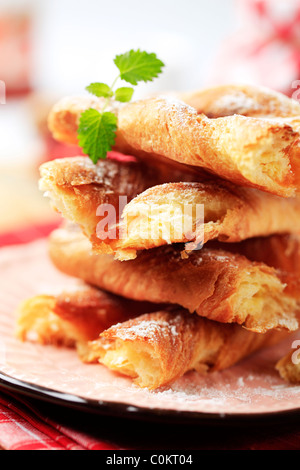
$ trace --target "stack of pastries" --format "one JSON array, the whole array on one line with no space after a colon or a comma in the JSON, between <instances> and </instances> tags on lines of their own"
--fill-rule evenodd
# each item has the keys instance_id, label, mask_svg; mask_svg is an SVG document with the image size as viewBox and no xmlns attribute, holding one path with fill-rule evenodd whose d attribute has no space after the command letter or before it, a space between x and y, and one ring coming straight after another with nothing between
<instances>
[{"instance_id":1,"label":"stack of pastries","mask_svg":"<svg viewBox=\"0 0 300 470\"><path fill-rule=\"evenodd\" d=\"M168 385L191 369L206 374L228 368L255 351L280 342L299 329L300 307L300 103L283 95L261 87L226 85L191 93L169 94L123 104L111 103L110 110L117 114L118 124L114 152L96 164L84 156L58 159L43 164L40 169L40 188L50 199L53 208L62 214L67 222L49 236L49 257L58 270L81 281L77 288L54 297L45 293L23 301L18 310L16 336L22 340L34 340L42 343L75 348L81 360L87 363L100 363L117 373L130 377L137 386L153 389ZM54 106L49 115L49 129L58 141L78 145L77 132L81 113L89 108L102 109L102 98L67 97ZM284 379L296 382L300 377L300 371L287 354L276 366ZM192 229L187 233L181 229L186 205L192 208L189 221ZM106 219L108 207L113 208L115 217L110 221ZM202 217L196 212L195 207L203 207Z\"/></svg>"}]
</instances>

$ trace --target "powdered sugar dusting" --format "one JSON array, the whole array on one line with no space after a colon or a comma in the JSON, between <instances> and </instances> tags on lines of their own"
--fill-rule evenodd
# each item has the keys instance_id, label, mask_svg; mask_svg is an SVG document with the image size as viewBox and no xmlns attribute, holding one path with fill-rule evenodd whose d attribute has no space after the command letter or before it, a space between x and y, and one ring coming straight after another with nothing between
<instances>
[{"instance_id":1,"label":"powdered sugar dusting","mask_svg":"<svg viewBox=\"0 0 300 470\"><path fill-rule=\"evenodd\" d=\"M165 111L171 116L174 111L176 112L176 117L179 121L181 126L189 126L189 124L191 117L197 117L197 112L195 108L185 103L177 98L168 96L161 96L157 99L157 103L160 108Z\"/></svg>"},{"instance_id":2,"label":"powdered sugar dusting","mask_svg":"<svg viewBox=\"0 0 300 470\"><path fill-rule=\"evenodd\" d=\"M172 338L178 335L176 324L165 321L161 319L148 319L146 320L138 320L134 323L124 328L122 324L120 323L114 326L114 330L120 328L119 332L117 334L118 337L124 340L129 339L140 337L149 339L154 338L158 335Z\"/></svg>"},{"instance_id":3,"label":"powdered sugar dusting","mask_svg":"<svg viewBox=\"0 0 300 470\"><path fill-rule=\"evenodd\" d=\"M226 110L226 115L235 114L243 114L249 112L249 110L253 111L257 111L261 108L258 103L250 97L248 97L243 93L238 93L238 91L235 95L231 94L225 95L221 97L215 102L215 108L220 109Z\"/></svg>"},{"instance_id":4,"label":"powdered sugar dusting","mask_svg":"<svg viewBox=\"0 0 300 470\"><path fill-rule=\"evenodd\" d=\"M200 405L203 410L210 411L223 411L229 408L231 412L248 412L269 411L266 407L266 403L273 404L282 404L282 406L288 408L291 402L300 398L300 386L290 386L279 380L277 376L270 371L262 377L254 371L254 375L247 375L247 371L241 372L242 376L237 376L236 371L240 367L236 367L229 370L213 374L205 377L201 376L195 372L190 372L169 387L151 393L156 395L161 400L169 399L173 400L176 405L181 407L196 408Z\"/></svg>"}]
</instances>

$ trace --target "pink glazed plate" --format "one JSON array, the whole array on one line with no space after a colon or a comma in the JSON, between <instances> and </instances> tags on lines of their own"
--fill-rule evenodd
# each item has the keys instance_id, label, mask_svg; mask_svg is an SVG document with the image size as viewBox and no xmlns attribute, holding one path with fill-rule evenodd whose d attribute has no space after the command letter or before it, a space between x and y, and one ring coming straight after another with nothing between
<instances>
[{"instance_id":1,"label":"pink glazed plate","mask_svg":"<svg viewBox=\"0 0 300 470\"><path fill-rule=\"evenodd\" d=\"M127 378L112 372L99 364L88 365L81 363L74 350L21 342L14 337L15 311L20 301L37 294L56 294L68 287L76 285L77 281L58 272L47 258L47 240L40 240L25 245L2 248L0 252L0 379L1 387L20 392L36 398L89 412L135 418L200 422L255 420L286 416L297 416L300 410L300 386L286 384L279 376L274 367L277 360L290 349L295 336L276 347L269 348L252 356L226 371L218 372L205 377L193 372L187 374L171 386L152 391L138 388Z\"/></svg>"}]
</instances>

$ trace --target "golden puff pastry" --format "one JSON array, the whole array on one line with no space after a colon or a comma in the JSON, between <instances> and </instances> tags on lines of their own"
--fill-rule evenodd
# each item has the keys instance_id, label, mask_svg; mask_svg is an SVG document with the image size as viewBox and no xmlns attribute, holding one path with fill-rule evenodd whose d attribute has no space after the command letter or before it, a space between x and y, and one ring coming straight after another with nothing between
<instances>
[{"instance_id":1,"label":"golden puff pastry","mask_svg":"<svg viewBox=\"0 0 300 470\"><path fill-rule=\"evenodd\" d=\"M40 188L50 197L52 205L63 214L65 218L79 225L92 244L95 251L99 253L113 253L120 261L136 257L138 251L172 243L187 242L186 249L191 250L200 243L213 239L230 242L236 242L250 237L265 236L275 233L300 231L300 198L283 198L254 189L237 186L227 181L202 175L202 181L194 182L185 181L152 185L158 176L137 162L123 163L106 160L93 165L87 157L57 159L43 164L40 169ZM187 173L180 176L187 179L192 176ZM199 220L198 208L201 208Z\"/></svg>"},{"instance_id":2,"label":"golden puff pastry","mask_svg":"<svg viewBox=\"0 0 300 470\"><path fill-rule=\"evenodd\" d=\"M294 234L286 234L278 235L279 234L266 237L258 237L244 240L238 243L231 243L209 242L208 247L218 247L231 252L241 254L245 256L251 261L261 262L273 267L280 271L280 278L286 285L285 292L296 297L299 293L300 259L300 235Z\"/></svg>"},{"instance_id":3,"label":"golden puff pastry","mask_svg":"<svg viewBox=\"0 0 300 470\"><path fill-rule=\"evenodd\" d=\"M60 318L54 311L56 303L55 296L43 294L31 297L25 300L18 306L16 322L15 335L20 341L31 341L46 345L51 344L57 346L74 347L77 341L81 341L82 337L79 331L70 323Z\"/></svg>"},{"instance_id":4,"label":"golden puff pastry","mask_svg":"<svg viewBox=\"0 0 300 470\"><path fill-rule=\"evenodd\" d=\"M273 90L264 87L240 84L229 84L207 88L191 92L185 92L176 96L189 105L195 108L199 114L204 114L210 118L218 118L238 114L249 117L273 118L274 122L289 124L296 132L300 133L300 106L299 102ZM291 150L291 163L293 168L294 178L294 184L298 189L300 186L300 173L298 169L300 166L300 148L298 140Z\"/></svg>"},{"instance_id":5,"label":"golden puff pastry","mask_svg":"<svg viewBox=\"0 0 300 470\"><path fill-rule=\"evenodd\" d=\"M290 273L297 277L300 277L300 234L291 234L287 233L282 235L277 234L267 237L256 237L244 240L238 243L229 243L209 242L209 246L218 246L229 251L242 254L252 261L262 262L268 265L287 273Z\"/></svg>"},{"instance_id":6,"label":"golden puff pastry","mask_svg":"<svg viewBox=\"0 0 300 470\"><path fill-rule=\"evenodd\" d=\"M292 150L300 136L288 123L275 121L270 118L250 117L238 114L210 119L204 114L198 114L196 109L175 98L162 96L137 101L120 105L112 104L112 111L117 114L118 120L117 136L114 149L126 154L130 154L150 162L154 159L167 159L205 169L214 174L240 185L253 187L285 197L289 197L295 195L298 175L298 153ZM80 114L91 106L99 110L100 104L94 98L84 97L69 97L56 104L49 114L49 128L55 138L66 142L77 143L77 132Z\"/></svg>"},{"instance_id":7,"label":"golden puff pastry","mask_svg":"<svg viewBox=\"0 0 300 470\"><path fill-rule=\"evenodd\" d=\"M19 306L17 312L15 336L21 340L32 340L44 344L50 344L58 346L74 347L78 345L97 338L101 332L116 323L125 321L138 315L157 310L157 305L146 302L139 302L126 299L87 285L78 286L73 290L64 291L58 295L37 295L23 301Z\"/></svg>"},{"instance_id":8,"label":"golden puff pastry","mask_svg":"<svg viewBox=\"0 0 300 470\"><path fill-rule=\"evenodd\" d=\"M247 356L261 348L275 344L287 336L286 332L273 331L263 334L259 334L248 331L238 325L226 325L193 315L182 309L171 311L164 310L142 315L136 318L113 326L103 332L98 339L88 343L89 357L90 362L98 361L112 370L131 377L138 386L153 389L169 384L189 371L195 370L203 374L228 368Z\"/></svg>"},{"instance_id":9,"label":"golden puff pastry","mask_svg":"<svg viewBox=\"0 0 300 470\"><path fill-rule=\"evenodd\" d=\"M54 209L63 214L68 220L79 223L87 236L93 236L99 219L99 210L105 210L106 204L111 205L119 218L120 209L122 212L122 198L124 199L123 205L139 193L157 181L154 172L139 162L127 161L122 162L111 160L100 161L95 166L88 157L72 157L54 160L44 163L40 168L41 177L39 182L40 188L52 201Z\"/></svg>"},{"instance_id":10,"label":"golden puff pastry","mask_svg":"<svg viewBox=\"0 0 300 470\"><path fill-rule=\"evenodd\" d=\"M251 262L246 257L216 248L212 249L205 248L193 252L183 260L181 256L182 247L173 245L142 251L137 258L126 262L116 260L110 255L99 255L92 253L90 242L81 233L61 228L51 234L49 245L49 254L54 264L60 271L111 292L131 299L156 303L176 304L207 318L224 323L237 323L250 330L262 332L275 328L284 328L292 331L298 329L299 301L299 289L294 289L290 294L281 279L281 272L262 263Z\"/></svg>"},{"instance_id":11,"label":"golden puff pastry","mask_svg":"<svg viewBox=\"0 0 300 470\"><path fill-rule=\"evenodd\" d=\"M195 177L193 169L175 165L154 164L150 168L142 163L132 159L122 161L110 159L103 160L94 165L88 157L77 156L79 157L62 158L47 162L40 166L40 176L39 185L44 194L49 197L53 208L64 216L68 221L79 224L85 234L100 252L112 252L111 243L113 247L118 244L119 234L119 221L125 206L133 197L159 182L170 181L189 181ZM104 221L103 228L99 229L100 221ZM196 176L200 177L198 171Z\"/></svg>"},{"instance_id":12,"label":"golden puff pastry","mask_svg":"<svg viewBox=\"0 0 300 470\"><path fill-rule=\"evenodd\" d=\"M223 85L215 86L208 88L204 88L190 92L185 92L176 95L178 98L196 109L198 113L203 114L210 118L215 118L238 114L250 117L277 117L281 118L300 117L300 105L298 101L292 99L281 93L262 86L257 86L246 84L225 84Z\"/></svg>"},{"instance_id":13,"label":"golden puff pastry","mask_svg":"<svg viewBox=\"0 0 300 470\"><path fill-rule=\"evenodd\" d=\"M151 187L134 198L125 206L122 216L119 244L107 239L106 243L110 244L115 253L116 258L123 260L134 258L138 251L172 243L186 243L185 247L187 251L197 248L198 243L202 244L214 239L224 242L237 242L253 237L266 236L278 233L295 233L300 232L300 198L283 198L250 188L239 187L225 181L216 181L207 179L200 183L170 183ZM98 246L94 245L96 252Z\"/></svg>"}]
</instances>

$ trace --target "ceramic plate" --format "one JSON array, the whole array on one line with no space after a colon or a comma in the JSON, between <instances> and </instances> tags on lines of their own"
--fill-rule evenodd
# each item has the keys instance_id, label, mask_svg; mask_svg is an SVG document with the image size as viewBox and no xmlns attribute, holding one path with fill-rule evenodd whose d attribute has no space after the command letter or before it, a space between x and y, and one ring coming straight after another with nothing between
<instances>
[{"instance_id":1,"label":"ceramic plate","mask_svg":"<svg viewBox=\"0 0 300 470\"><path fill-rule=\"evenodd\" d=\"M0 251L0 381L3 387L18 391L35 397L89 411L136 418L190 420L213 420L224 421L239 419L248 420L252 418L297 415L300 410L300 386L288 385L278 375L274 367L276 360L289 350L294 337L278 346L267 349L248 358L230 369L203 377L193 372L187 374L171 386L154 391L139 389L127 378L112 372L100 365L94 364L88 365L81 363L74 350L21 342L14 337L15 310L21 300L37 294L55 294L77 283L77 281L58 272L47 258L47 240L40 240L29 244L4 248Z\"/></svg>"}]
</instances>

